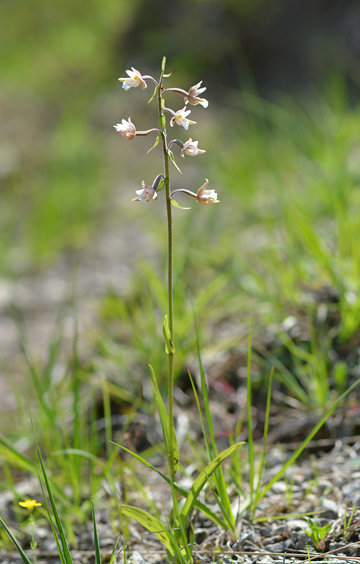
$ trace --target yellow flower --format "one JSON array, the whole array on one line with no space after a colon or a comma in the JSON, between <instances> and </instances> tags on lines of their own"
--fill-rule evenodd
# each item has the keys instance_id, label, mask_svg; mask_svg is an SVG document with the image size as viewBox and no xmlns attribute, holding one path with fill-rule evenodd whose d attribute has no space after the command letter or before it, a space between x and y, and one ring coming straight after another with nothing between
<instances>
[{"instance_id":1,"label":"yellow flower","mask_svg":"<svg viewBox=\"0 0 360 564\"><path fill-rule=\"evenodd\" d=\"M34 499L25 499L21 501L20 500L19 505L26 508L31 512L33 511L35 507L43 505Z\"/></svg>"}]
</instances>

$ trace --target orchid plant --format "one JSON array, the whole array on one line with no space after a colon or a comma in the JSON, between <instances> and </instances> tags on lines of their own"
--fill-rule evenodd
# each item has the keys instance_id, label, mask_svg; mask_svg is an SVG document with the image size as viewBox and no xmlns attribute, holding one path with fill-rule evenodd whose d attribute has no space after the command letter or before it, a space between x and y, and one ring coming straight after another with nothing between
<instances>
[{"instance_id":1,"label":"orchid plant","mask_svg":"<svg viewBox=\"0 0 360 564\"><path fill-rule=\"evenodd\" d=\"M165 350L168 356L168 382L167 407L159 391L156 377L151 367L151 371L154 394L162 426L169 467L169 478L135 453L130 453L158 474L172 487L172 515L168 521L169 527L158 519L143 510L131 506L123 505L121 510L123 514L132 517L156 535L166 547L172 562L175 556L182 562L191 560L191 552L188 541L188 530L190 514L195 505L219 524L219 519L196 499L214 471L218 473L220 464L243 443L238 443L219 454L215 451L213 458L195 480L189 491L183 490L175 480L179 466L179 452L174 425L174 359L175 351L173 297L173 232L172 205L183 209L174 198L175 194L182 193L194 199L202 205L219 202L216 191L208 188L208 178L196 192L185 188L178 188L172 191L170 179L170 160L181 173L175 161L173 148L176 144L180 149L180 157L190 156L194 157L205 153L191 137L184 142L177 138L168 141L166 114L170 115L170 128L180 126L187 130L197 122L188 119L192 111L187 107L200 105L204 108L208 108L208 101L200 96L207 89L199 82L187 91L179 88L165 88L164 83L173 73L165 74L166 59L163 58L159 81L149 75L143 75L133 67L126 71L128 77L119 79L125 91L140 86L145 90L150 82L155 85L154 93L149 102L156 98L159 126L145 131L138 131L130 117L113 126L123 137L131 141L138 136L144 136L156 133L156 140L150 151L161 143L163 158L163 172L157 175L152 184L148 186L143 180L141 189L137 190L134 200L146 204L158 199L159 192L164 188L167 217L167 252L168 274L167 280L168 310L164 319L163 330L165 342ZM185 105L176 112L165 104L165 96L170 92L180 95ZM180 505L178 498L179 494L184 498Z\"/></svg>"},{"instance_id":2,"label":"orchid plant","mask_svg":"<svg viewBox=\"0 0 360 564\"><path fill-rule=\"evenodd\" d=\"M145 204L158 199L159 192L165 187L165 197L167 213L168 241L168 311L164 323L164 332L166 343L166 350L169 359L168 378L168 415L170 424L168 452L174 453L173 408L174 361L175 348L174 341L173 289L173 253L172 204L177 207L181 207L173 198L175 193L183 193L193 198L200 204L219 203L215 190L207 190L208 180L195 192L182 188L171 191L170 186L170 160L176 165L172 149L174 145L180 146L180 154L184 159L185 155L196 156L206 152L198 148L198 141L194 141L190 138L184 142L176 138L168 141L165 113L171 114L170 127L181 126L186 130L197 122L187 119L192 110L187 109L188 105L194 106L199 105L207 109L209 101L198 96L206 90L200 82L192 87L188 91L178 88L164 88L164 80L174 73L165 74L165 59L164 57L159 81L149 75L143 75L133 67L126 71L128 78L119 78L125 91L140 86L146 90L149 81L155 84L155 91L150 101L157 97L159 126L145 131L138 131L130 117L113 126L125 139L132 140L139 136L144 136L157 133L156 141L152 149L162 142L162 146L164 169L163 173L157 175L151 186L142 181L142 188L136 191L137 196L134 200ZM185 105L182 109L175 111L165 105L165 95L168 91L178 94L184 99ZM172 454L169 456L170 478L175 481L176 469L176 462Z\"/></svg>"}]
</instances>

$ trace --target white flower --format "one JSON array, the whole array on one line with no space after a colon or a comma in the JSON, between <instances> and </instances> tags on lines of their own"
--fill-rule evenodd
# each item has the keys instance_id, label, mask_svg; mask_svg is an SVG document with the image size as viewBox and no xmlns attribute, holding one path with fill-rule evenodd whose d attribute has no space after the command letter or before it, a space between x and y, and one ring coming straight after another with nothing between
<instances>
[{"instance_id":1,"label":"white flower","mask_svg":"<svg viewBox=\"0 0 360 564\"><path fill-rule=\"evenodd\" d=\"M120 132L122 136L130 140L134 139L136 135L136 129L134 125L131 121L131 119L129 116L128 121L122 118L122 122L123 123L114 125L115 130L119 132Z\"/></svg>"},{"instance_id":2,"label":"white flower","mask_svg":"<svg viewBox=\"0 0 360 564\"><path fill-rule=\"evenodd\" d=\"M186 116L188 116L191 112L191 110L186 110L186 106L184 106L184 108L174 113L169 125L173 127L174 123L176 123L179 125L183 126L186 131L188 129L190 124L196 124L196 122L187 119Z\"/></svg>"},{"instance_id":3,"label":"white flower","mask_svg":"<svg viewBox=\"0 0 360 564\"><path fill-rule=\"evenodd\" d=\"M183 158L185 155L195 156L199 154L205 153L206 151L198 148L198 141L193 141L190 137L184 144L182 148L180 153Z\"/></svg>"},{"instance_id":4,"label":"white flower","mask_svg":"<svg viewBox=\"0 0 360 564\"><path fill-rule=\"evenodd\" d=\"M206 179L205 183L200 187L197 193L196 198L197 202L204 205L210 203L219 203L219 200L217 200L217 193L213 190L206 190L209 181Z\"/></svg>"},{"instance_id":5,"label":"white flower","mask_svg":"<svg viewBox=\"0 0 360 564\"><path fill-rule=\"evenodd\" d=\"M157 193L155 189L153 187L145 185L144 181L142 181L142 187L144 187L140 190L137 190L136 193L138 197L133 199L133 201L139 201L144 204L145 204L152 200L153 199L157 199Z\"/></svg>"},{"instance_id":6,"label":"white flower","mask_svg":"<svg viewBox=\"0 0 360 564\"><path fill-rule=\"evenodd\" d=\"M138 87L141 83L141 85L143 89L147 88L147 85L140 72L138 71L133 67L131 67L131 70L126 70L127 75L128 73L129 78L119 78L119 80L123 82L123 83L122 87L126 90L130 89L132 87Z\"/></svg>"},{"instance_id":7,"label":"white flower","mask_svg":"<svg viewBox=\"0 0 360 564\"><path fill-rule=\"evenodd\" d=\"M205 91L207 87L200 88L202 81L191 87L187 95L184 99L186 104L189 103L193 105L201 104L204 108L207 108L209 103L206 99L202 98L199 98L198 95Z\"/></svg>"}]
</instances>

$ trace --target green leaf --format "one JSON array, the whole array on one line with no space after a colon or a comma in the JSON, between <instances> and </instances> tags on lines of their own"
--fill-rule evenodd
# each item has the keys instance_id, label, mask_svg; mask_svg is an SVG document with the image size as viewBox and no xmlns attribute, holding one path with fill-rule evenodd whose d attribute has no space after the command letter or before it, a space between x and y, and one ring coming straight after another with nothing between
<instances>
[{"instance_id":1,"label":"green leaf","mask_svg":"<svg viewBox=\"0 0 360 564\"><path fill-rule=\"evenodd\" d=\"M58 530L59 534L64 557L66 564L73 564L71 556L65 534L59 515L57 509L50 484L45 468L39 447L36 436L32 420L31 421L32 427L36 445L38 455L41 467L43 477L46 487L50 501L55 520Z\"/></svg>"},{"instance_id":2,"label":"green leaf","mask_svg":"<svg viewBox=\"0 0 360 564\"><path fill-rule=\"evenodd\" d=\"M175 167L179 172L181 175L182 173L180 169L176 163L175 160L173 153L169 148L167 151L169 155L171 160Z\"/></svg>"},{"instance_id":3,"label":"green leaf","mask_svg":"<svg viewBox=\"0 0 360 564\"><path fill-rule=\"evenodd\" d=\"M100 550L99 541L97 530L95 514L95 510L94 505L93 498L91 498L92 510L92 515L94 532L94 536L95 554L95 560L96 564L102 564L101 554Z\"/></svg>"},{"instance_id":4,"label":"green leaf","mask_svg":"<svg viewBox=\"0 0 360 564\"><path fill-rule=\"evenodd\" d=\"M3 520L0 515L0 522L3 526L8 536L12 542L13 542L17 549L22 559L24 564L32 564L30 560L24 551L15 537L11 532L9 528L6 524L4 520Z\"/></svg>"},{"instance_id":5,"label":"green leaf","mask_svg":"<svg viewBox=\"0 0 360 564\"><path fill-rule=\"evenodd\" d=\"M148 103L152 103L151 102L155 97L157 93L157 88L159 87L155 86L154 92L150 99L149 98Z\"/></svg>"},{"instance_id":6,"label":"green leaf","mask_svg":"<svg viewBox=\"0 0 360 564\"><path fill-rule=\"evenodd\" d=\"M241 442L233 445L215 457L198 476L194 482L188 494L184 505L180 513L180 517L185 526L189 517L197 498L211 475L225 459L241 446L245 442Z\"/></svg>"},{"instance_id":7,"label":"green leaf","mask_svg":"<svg viewBox=\"0 0 360 564\"><path fill-rule=\"evenodd\" d=\"M155 374L153 369L151 365L150 366L154 395L158 410L162 427L165 443L168 452L173 461L174 471L177 472L179 465L179 451L176 436L175 430L173 426L173 422L169 420L169 418L162 398L158 386ZM170 434L171 430L173 435L173 453L170 452Z\"/></svg>"},{"instance_id":8,"label":"green leaf","mask_svg":"<svg viewBox=\"0 0 360 564\"><path fill-rule=\"evenodd\" d=\"M156 191L159 192L163 189L167 182L167 179L166 178L162 178L159 183L158 187Z\"/></svg>"},{"instance_id":9,"label":"green leaf","mask_svg":"<svg viewBox=\"0 0 360 564\"><path fill-rule=\"evenodd\" d=\"M113 443L115 445L121 448L131 455L147 467L155 472L170 485L173 485L176 490L184 497L186 498L189 492L189 491L184 488L176 482L171 482L171 480L159 470L138 454L130 450L123 446ZM227 530L226 526L217 515L210 510L207 506L196 500L195 505L204 515L208 517L219 526Z\"/></svg>"},{"instance_id":10,"label":"green leaf","mask_svg":"<svg viewBox=\"0 0 360 564\"><path fill-rule=\"evenodd\" d=\"M189 207L183 207L178 204L175 200L171 199L171 202L173 206L183 210L187 210L192 208Z\"/></svg>"},{"instance_id":11,"label":"green leaf","mask_svg":"<svg viewBox=\"0 0 360 564\"><path fill-rule=\"evenodd\" d=\"M37 476L37 470L35 465L32 461L22 454L18 452L7 438L0 434L0 451L4 458L8 460L12 464L21 470L29 472Z\"/></svg>"},{"instance_id":12,"label":"green leaf","mask_svg":"<svg viewBox=\"0 0 360 564\"><path fill-rule=\"evenodd\" d=\"M161 138L161 134L159 134L156 138L154 145L147 151L147 155L148 154L159 144Z\"/></svg>"},{"instance_id":13,"label":"green leaf","mask_svg":"<svg viewBox=\"0 0 360 564\"><path fill-rule=\"evenodd\" d=\"M165 525L158 519L154 517L145 511L141 509L126 505L121 506L121 513L135 520L142 525L148 530L156 535L157 537L165 547L169 553L170 557L173 558L176 554L172 543L171 536L167 530Z\"/></svg>"},{"instance_id":14,"label":"green leaf","mask_svg":"<svg viewBox=\"0 0 360 564\"><path fill-rule=\"evenodd\" d=\"M175 348L172 341L172 338L168 323L168 319L167 315L165 315L163 325L163 332L165 343L165 350L168 355L170 354L174 354L175 352Z\"/></svg>"}]
</instances>

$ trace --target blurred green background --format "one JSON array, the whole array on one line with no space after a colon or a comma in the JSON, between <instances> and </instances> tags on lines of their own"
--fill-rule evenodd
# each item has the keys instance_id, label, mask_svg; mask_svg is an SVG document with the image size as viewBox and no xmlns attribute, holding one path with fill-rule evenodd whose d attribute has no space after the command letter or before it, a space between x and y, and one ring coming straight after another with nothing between
<instances>
[{"instance_id":1,"label":"blurred green background","mask_svg":"<svg viewBox=\"0 0 360 564\"><path fill-rule=\"evenodd\" d=\"M166 54L169 70L177 69L172 82L187 88L201 78L208 87L208 97L211 102L209 116L201 114L201 121L211 120L206 132L208 147L219 152L239 134L245 109L240 94L247 90L270 99L279 99L285 91L296 99L306 98L339 75L352 86L358 82L360 43L358 29L360 10L358 2L259 0L185 0L170 2L163 0L93 0L87 1L3 0L0 5L1 90L0 95L1 128L0 135L1 236L0 241L0 268L4 275L19 274L36 265L49 265L62 250L68 252L81 248L104 222L121 183L132 179L135 189L146 174L146 165L141 167L139 178L134 179L128 162L130 151L113 132L112 125L127 115L133 99L144 109L144 99L137 93L125 94L117 80L131 65L145 73L158 75L161 58ZM349 102L356 91L352 87L346 95ZM119 222L125 215L118 204ZM216 179L219 186L223 181L219 174ZM144 117L151 115L145 107Z\"/></svg>"},{"instance_id":2,"label":"blurred green background","mask_svg":"<svg viewBox=\"0 0 360 564\"><path fill-rule=\"evenodd\" d=\"M130 114L139 130L154 127L154 107L146 105L153 89L124 91L118 81L132 65L143 73L158 76L162 57L167 56L167 71L176 70L167 85L187 88L203 79L210 109L192 108L192 117L200 124L189 131L207 154L182 162L183 177L173 168L173 188L198 188L207 176L221 201L221 206L194 206L190 212L175 211L175 305L177 320L177 375L184 369L186 356L194 351L193 316L188 291L193 297L199 321L211 326L202 343L213 342L212 351L234 351L246 337L250 311L259 334L259 373L276 365L280 379L302 403L325 406L333 385L340 392L357 373L359 358L357 343L360 320L360 241L359 234L360 128L359 95L360 73L360 4L356 1L181 0L176 2L135 0L45 1L3 0L0 6L1 93L0 170L0 268L3 277L14 277L53 265L60 256L73 257L92 246L104 229L116 231L139 250L156 247L154 261L137 265L131 295L121 299L122 278L102 302L103 329L97 344L100 357L111 362L116 379L120 363L124 378L142 377L150 360L161 380L164 371L160 321L167 306L163 284L166 260L165 212L160 200L147 208L131 201L143 179L149 185L162 166L158 148L148 155L149 138L127 142L112 127ZM245 361L243 353L231 368L237 375ZM168 97L175 110L182 106L177 96ZM114 252L113 263L125 260ZM180 127L175 134L187 138ZM105 267L94 264L94 271Z\"/></svg>"}]
</instances>

